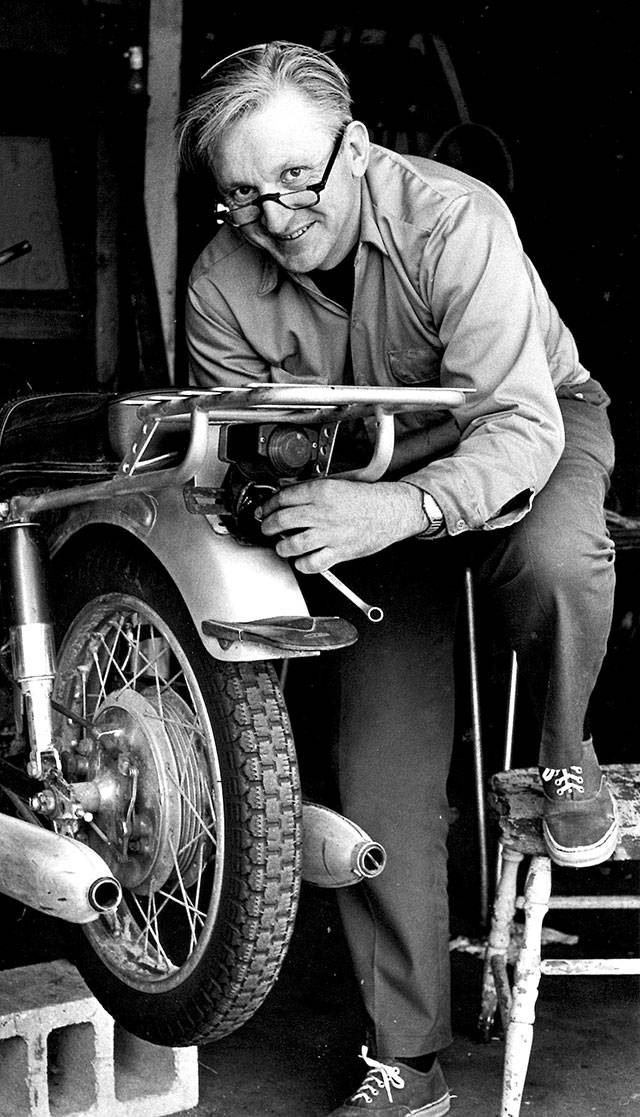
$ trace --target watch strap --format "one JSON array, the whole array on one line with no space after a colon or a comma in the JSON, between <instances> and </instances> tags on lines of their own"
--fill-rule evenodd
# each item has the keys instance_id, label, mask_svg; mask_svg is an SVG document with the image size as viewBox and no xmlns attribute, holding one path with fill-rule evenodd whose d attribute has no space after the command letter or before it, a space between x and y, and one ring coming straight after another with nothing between
<instances>
[{"instance_id":1,"label":"watch strap","mask_svg":"<svg viewBox=\"0 0 640 1117\"><path fill-rule=\"evenodd\" d=\"M427 521L427 526L419 533L418 538L430 538L442 533L444 526L444 513L432 495L429 492L422 490L422 502L423 512Z\"/></svg>"}]
</instances>

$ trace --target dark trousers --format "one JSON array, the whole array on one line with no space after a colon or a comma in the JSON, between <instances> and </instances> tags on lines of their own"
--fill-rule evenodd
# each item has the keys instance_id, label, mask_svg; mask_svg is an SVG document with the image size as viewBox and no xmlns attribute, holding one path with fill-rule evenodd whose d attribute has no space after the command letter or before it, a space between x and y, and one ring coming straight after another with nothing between
<instances>
[{"instance_id":1,"label":"dark trousers","mask_svg":"<svg viewBox=\"0 0 640 1117\"><path fill-rule=\"evenodd\" d=\"M386 846L388 861L380 877L338 892L340 910L358 982L372 1026L378 1056L414 1056L444 1048L451 1040L449 1002L449 919L447 889L448 778L454 729L454 631L465 566L471 562L475 581L490 602L492 615L518 656L521 686L527 688L541 749L529 762L558 767L579 763L587 705L604 657L613 609L615 551L606 530L603 505L613 461L613 447L605 406L596 401L561 399L567 446L552 476L523 520L508 528L434 541L407 541L368 559L338 567L338 572L363 598L384 608L385 620L376 626L351 613L362 636L353 647L340 654L341 696L337 767L341 810ZM349 615L334 601L334 611Z\"/></svg>"}]
</instances>

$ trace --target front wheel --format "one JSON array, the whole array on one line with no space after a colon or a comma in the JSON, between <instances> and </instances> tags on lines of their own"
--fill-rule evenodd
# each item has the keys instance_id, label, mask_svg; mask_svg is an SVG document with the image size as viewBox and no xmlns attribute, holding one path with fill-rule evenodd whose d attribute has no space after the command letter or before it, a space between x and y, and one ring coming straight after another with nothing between
<instances>
[{"instance_id":1,"label":"front wheel","mask_svg":"<svg viewBox=\"0 0 640 1117\"><path fill-rule=\"evenodd\" d=\"M294 745L284 701L272 666L265 663L222 663L209 657L173 584L152 561L94 545L78 559L57 569L57 597L64 612L55 696L60 715L61 756L68 780L104 789L97 808L83 825L82 837L103 856L122 885L125 896L115 916L102 916L84 927L75 963L97 998L124 1028L156 1044L179 1047L216 1039L234 1031L252 1016L275 982L291 939L299 894L301 861L301 793Z\"/></svg>"}]
</instances>

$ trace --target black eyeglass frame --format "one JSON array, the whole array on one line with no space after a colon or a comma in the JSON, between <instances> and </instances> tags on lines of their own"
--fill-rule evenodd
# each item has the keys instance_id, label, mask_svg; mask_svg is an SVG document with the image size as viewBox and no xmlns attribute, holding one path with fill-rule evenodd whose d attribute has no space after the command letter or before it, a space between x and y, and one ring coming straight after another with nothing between
<instances>
[{"instance_id":1,"label":"black eyeglass frame","mask_svg":"<svg viewBox=\"0 0 640 1117\"><path fill-rule=\"evenodd\" d=\"M294 210L298 208L312 208L319 204L321 194L328 182L331 172L336 161L349 123L342 127L337 136L331 153L320 181L291 191L262 194L248 202L232 207L217 203L216 208L216 216L219 223L227 223L235 227L241 227L258 221L263 214L263 206L266 201L274 202L286 209ZM290 206L280 199L307 192L316 194L316 200L304 206ZM232 216L236 211L255 206L259 211L256 217L239 225L233 220Z\"/></svg>"}]
</instances>

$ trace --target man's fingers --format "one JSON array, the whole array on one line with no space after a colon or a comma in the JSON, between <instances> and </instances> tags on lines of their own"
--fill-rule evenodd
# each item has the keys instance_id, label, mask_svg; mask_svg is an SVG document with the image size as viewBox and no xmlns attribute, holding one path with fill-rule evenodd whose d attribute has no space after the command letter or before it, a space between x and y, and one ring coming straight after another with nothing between
<instances>
[{"instance_id":1,"label":"man's fingers","mask_svg":"<svg viewBox=\"0 0 640 1117\"><path fill-rule=\"evenodd\" d=\"M334 553L328 548L323 547L294 561L293 565L299 572L307 574L318 574L329 569L334 565L336 561Z\"/></svg>"},{"instance_id":2,"label":"man's fingers","mask_svg":"<svg viewBox=\"0 0 640 1117\"><path fill-rule=\"evenodd\" d=\"M268 513L266 504L263 508L262 527L263 535L272 536L293 531L299 531L311 526L311 508L307 505L288 507L276 507L274 511Z\"/></svg>"},{"instance_id":3,"label":"man's fingers","mask_svg":"<svg viewBox=\"0 0 640 1117\"><path fill-rule=\"evenodd\" d=\"M326 570L336 562L335 553L330 548L323 546L319 534L313 531L301 531L279 539L274 549L281 558L293 560L293 564L298 571L305 573L317 573Z\"/></svg>"},{"instance_id":4,"label":"man's fingers","mask_svg":"<svg viewBox=\"0 0 640 1117\"><path fill-rule=\"evenodd\" d=\"M280 509L287 507L293 507L312 503L318 496L318 481L312 483L313 487L308 483L302 483L288 486L280 490L272 496L262 505L263 515L268 516Z\"/></svg>"},{"instance_id":5,"label":"man's fingers","mask_svg":"<svg viewBox=\"0 0 640 1117\"><path fill-rule=\"evenodd\" d=\"M277 553L284 558L291 558L312 552L323 544L316 533L312 530L304 530L288 534L277 541L275 548Z\"/></svg>"}]
</instances>

